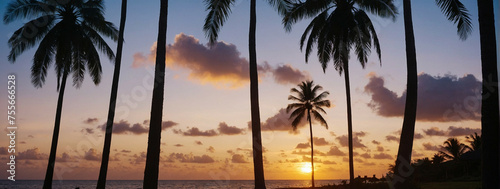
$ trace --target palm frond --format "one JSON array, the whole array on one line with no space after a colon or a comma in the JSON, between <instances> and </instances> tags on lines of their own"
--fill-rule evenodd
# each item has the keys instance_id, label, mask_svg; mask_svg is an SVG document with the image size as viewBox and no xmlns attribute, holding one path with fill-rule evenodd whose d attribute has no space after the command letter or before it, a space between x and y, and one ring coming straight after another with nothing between
<instances>
[{"instance_id":1,"label":"palm frond","mask_svg":"<svg viewBox=\"0 0 500 189\"><path fill-rule=\"evenodd\" d=\"M55 6L51 4L36 0L14 0L16 1L11 1L7 6L6 11L3 18L4 23L7 24L17 19L30 19L34 17L37 17L49 14L54 12L55 10Z\"/></svg>"},{"instance_id":2,"label":"palm frond","mask_svg":"<svg viewBox=\"0 0 500 189\"><path fill-rule=\"evenodd\" d=\"M8 60L15 63L16 58L25 51L31 48L40 40L47 34L54 24L55 16L51 15L44 15L25 23L22 27L15 31L13 35L9 38L8 43L11 50L8 56Z\"/></svg>"},{"instance_id":3,"label":"palm frond","mask_svg":"<svg viewBox=\"0 0 500 189\"><path fill-rule=\"evenodd\" d=\"M328 9L334 6L331 6L332 1L326 0L306 0L308 1L295 3L291 5L290 6L289 10L285 15L282 22L286 31L291 31L291 26L299 21L303 19L311 18L317 15L318 13L323 12L327 9Z\"/></svg>"},{"instance_id":4,"label":"palm frond","mask_svg":"<svg viewBox=\"0 0 500 189\"><path fill-rule=\"evenodd\" d=\"M393 0L355 0L356 3L360 8L383 18L392 18L393 21L395 21L397 13L397 7L394 5Z\"/></svg>"},{"instance_id":5,"label":"palm frond","mask_svg":"<svg viewBox=\"0 0 500 189\"><path fill-rule=\"evenodd\" d=\"M217 40L220 29L221 28L231 12L231 7L234 3L236 1L232 0L205 0L206 6L206 10L209 11L206 18L205 19L205 23L203 27L203 31L204 31L206 36L209 40L210 45L211 44L215 44Z\"/></svg>"},{"instance_id":6,"label":"palm frond","mask_svg":"<svg viewBox=\"0 0 500 189\"><path fill-rule=\"evenodd\" d=\"M315 102L314 104L315 106L322 107L330 107L331 105L329 100L321 100L323 101Z\"/></svg>"},{"instance_id":7,"label":"palm frond","mask_svg":"<svg viewBox=\"0 0 500 189\"><path fill-rule=\"evenodd\" d=\"M457 33L459 36L461 40L465 40L472 31L472 24L470 16L467 9L466 8L460 1L461 0L436 0L436 4L440 7L442 12L444 13L448 20L453 22L453 23L457 24Z\"/></svg>"},{"instance_id":8,"label":"palm frond","mask_svg":"<svg viewBox=\"0 0 500 189\"><path fill-rule=\"evenodd\" d=\"M315 111L316 110L311 110L311 112L314 116L314 119L320 122L321 124L322 125L326 127L326 129L328 129L328 125L326 121L319 112Z\"/></svg>"},{"instance_id":9,"label":"palm frond","mask_svg":"<svg viewBox=\"0 0 500 189\"><path fill-rule=\"evenodd\" d=\"M86 38L88 38L92 40L93 44L96 44L100 51L106 54L110 60L114 60L115 56L114 52L113 51L102 37L92 28L84 24L82 24L82 28L84 32L84 36L81 37Z\"/></svg>"},{"instance_id":10,"label":"palm frond","mask_svg":"<svg viewBox=\"0 0 500 189\"><path fill-rule=\"evenodd\" d=\"M306 110L302 108L299 108L292 112L291 116L290 114L290 119L293 119L292 124L293 130L296 130L297 127L302 120L305 114Z\"/></svg>"},{"instance_id":11,"label":"palm frond","mask_svg":"<svg viewBox=\"0 0 500 189\"><path fill-rule=\"evenodd\" d=\"M323 91L323 92L318 95L319 96L314 97L311 101L315 103L317 103L317 102L322 100L327 97L330 93L327 91Z\"/></svg>"},{"instance_id":12,"label":"palm frond","mask_svg":"<svg viewBox=\"0 0 500 189\"><path fill-rule=\"evenodd\" d=\"M288 12L289 12L291 8L292 2L288 0L268 0L268 3L277 10L279 14L284 16Z\"/></svg>"},{"instance_id":13,"label":"palm frond","mask_svg":"<svg viewBox=\"0 0 500 189\"><path fill-rule=\"evenodd\" d=\"M54 55L56 51L56 47L58 42L57 38L59 37L60 29L62 28L62 24L58 24L52 28L44 37L41 41L38 48L35 52L33 59L33 64L31 68L31 81L34 86L38 88L42 87L45 82L45 79L47 74L47 70L50 66L52 62Z\"/></svg>"}]
</instances>

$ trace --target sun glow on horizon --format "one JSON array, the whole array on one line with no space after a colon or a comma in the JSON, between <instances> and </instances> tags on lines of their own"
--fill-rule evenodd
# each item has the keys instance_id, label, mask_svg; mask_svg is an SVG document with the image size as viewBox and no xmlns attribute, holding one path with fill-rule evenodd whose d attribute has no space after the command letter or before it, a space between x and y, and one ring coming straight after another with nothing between
<instances>
[{"instance_id":1,"label":"sun glow on horizon","mask_svg":"<svg viewBox=\"0 0 500 189\"><path fill-rule=\"evenodd\" d=\"M311 163L305 162L304 162L300 168L302 173L311 173L312 171Z\"/></svg>"}]
</instances>

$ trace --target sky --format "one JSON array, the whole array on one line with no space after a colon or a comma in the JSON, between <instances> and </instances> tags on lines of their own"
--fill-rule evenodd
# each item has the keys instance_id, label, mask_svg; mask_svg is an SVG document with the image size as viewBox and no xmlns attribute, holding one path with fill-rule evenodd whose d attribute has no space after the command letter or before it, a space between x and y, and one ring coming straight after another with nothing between
<instances>
[{"instance_id":1,"label":"sky","mask_svg":"<svg viewBox=\"0 0 500 189\"><path fill-rule=\"evenodd\" d=\"M237 0L227 21L221 31L215 48L209 48L202 29L206 13L204 2L197 1L169 1L166 73L160 169L159 180L253 180L252 163L248 66L248 42L249 0ZM278 14L264 1L257 1L257 60L259 67L259 91L265 178L269 180L310 179L310 173L302 171L310 160L309 134L308 125L302 123L297 130L293 131L285 110L290 89L302 81L313 80L331 94L327 97L333 104L325 116L329 129L313 122L316 179L348 179L347 121L344 78L330 65L324 73L316 57L312 55L307 64L299 47L299 38L310 20L305 20L294 25L291 32L285 32ZM477 6L475 1L463 1L470 12L474 29L467 40L461 41L456 33L456 27L446 19L434 1L414 1L412 6L419 76L419 98L412 159L432 157L447 138L454 137L466 143L465 136L480 131L480 97L481 76ZM406 81L406 64L402 10L402 0L395 2L401 14L394 21L371 17L377 31L382 51L381 63L373 53L364 69L354 57L350 59L350 67L355 159L354 164L355 175L381 177L395 160L403 118ZM151 102L158 23L159 1L129 1L121 72L108 175L108 180L139 180L143 178ZM42 88L35 88L30 82L30 69L35 48L25 51L13 64L8 61L8 37L26 21L20 20L0 26L0 76L4 81L1 87L6 88L8 74L16 74L16 118L18 128L16 132L16 179L43 179L49 153L57 101L56 76L52 66ZM77 89L68 83L65 93L54 180L97 180L104 138L103 126L107 117L113 68L113 63L101 55L103 72L101 83L95 87L87 73L82 86ZM120 16L120 1L106 1L106 19L118 25ZM1 121L2 135L0 139L0 160L5 163L8 159L7 121ZM4 15L8 1L0 1L0 14ZM116 50L116 43L106 39L111 48ZM0 99L7 99L7 92L1 92ZM7 172L1 171L1 179L7 178ZM5 107L8 100L0 100L0 105ZM7 114L6 108L0 108L0 114ZM0 166L7 170L7 164ZM496 1L495 10L499 8Z\"/></svg>"}]
</instances>

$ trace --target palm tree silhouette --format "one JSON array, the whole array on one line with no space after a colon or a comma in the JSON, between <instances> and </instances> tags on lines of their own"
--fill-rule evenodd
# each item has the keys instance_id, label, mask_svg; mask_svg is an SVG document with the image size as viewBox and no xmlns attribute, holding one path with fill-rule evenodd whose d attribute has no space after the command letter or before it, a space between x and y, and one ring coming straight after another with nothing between
<instances>
[{"instance_id":1,"label":"palm tree silhouette","mask_svg":"<svg viewBox=\"0 0 500 189\"><path fill-rule=\"evenodd\" d=\"M41 88L45 82L47 71L54 61L58 84L57 88L59 92L53 133L49 158L43 188L51 188L54 170L57 146L59 134L62 108L67 76L72 73L73 85L78 89L83 81L85 72L87 69L95 85L100 83L102 70L97 48L111 60L115 57L113 52L101 36L102 35L116 40L118 31L112 23L104 20L103 0L74 0L65 2L37 0L29 1L11 1L8 5L3 20L7 24L19 19L30 19L11 36L8 42L11 49L8 60L14 62L19 55L39 43L33 58L33 64L31 70L31 80L35 87Z\"/></svg>"},{"instance_id":2,"label":"palm tree silhouette","mask_svg":"<svg viewBox=\"0 0 500 189\"><path fill-rule=\"evenodd\" d=\"M466 136L470 145L468 145L465 147L471 151L477 151L481 149L481 144L482 142L480 134L479 136L476 132L473 134L468 135L470 136Z\"/></svg>"},{"instance_id":3,"label":"palm tree silhouette","mask_svg":"<svg viewBox=\"0 0 500 189\"><path fill-rule=\"evenodd\" d=\"M373 0L369 1L349 0L327 0L323 1L313 0L308 0L304 2L299 1L291 4L283 16L283 23L286 30L290 31L293 24L303 19L310 18L314 18L305 30L300 40L300 48L306 47L305 58L306 64L315 44L317 45L317 55L324 71L325 71L330 60L333 60L334 67L340 74L344 73L346 91L348 130L349 152L349 176L351 183L354 179L353 153L352 132L352 118L349 73L348 66L351 47L354 47L355 54L364 69L364 67L372 48L372 41L380 61L381 59L381 53L378 38L374 26L365 11L367 11L383 18L391 18L395 19L397 12L392 0Z\"/></svg>"},{"instance_id":4,"label":"palm tree silhouette","mask_svg":"<svg viewBox=\"0 0 500 189\"><path fill-rule=\"evenodd\" d=\"M117 50L116 54L114 71L112 85L109 107L108 113L108 117L106 125L105 139L104 144L102 157L100 170L97 185L97 189L104 189L106 185L106 181L110 150L112 134L112 128L114 120L118 87L120 72L122 52L123 46L124 36L124 31L126 18L127 0L122 0L121 15L118 38Z\"/></svg>"},{"instance_id":5,"label":"palm tree silhouette","mask_svg":"<svg viewBox=\"0 0 500 189\"><path fill-rule=\"evenodd\" d=\"M164 93L165 67L166 53L167 15L168 17L168 0L161 0L160 7L159 24L155 68L155 76L153 90L150 123L148 138L148 145L147 149L145 170L144 173L143 188L152 189L158 187L159 164L162 124Z\"/></svg>"},{"instance_id":6,"label":"palm tree silhouette","mask_svg":"<svg viewBox=\"0 0 500 189\"><path fill-rule=\"evenodd\" d=\"M482 188L500 188L500 182L498 178L500 178L500 124L498 75L497 66L497 43L495 28L495 19L498 19L498 14L495 18L493 0L477 0L480 38L481 58L482 80L482 92L481 119L481 124L482 150L481 157L483 162L482 167Z\"/></svg>"},{"instance_id":7,"label":"palm tree silhouette","mask_svg":"<svg viewBox=\"0 0 500 189\"><path fill-rule=\"evenodd\" d=\"M467 149L466 145L458 141L458 139L454 138L450 138L444 142L443 151L438 152L443 156L443 157L449 160L459 160L463 154L467 151Z\"/></svg>"},{"instance_id":8,"label":"palm tree silhouette","mask_svg":"<svg viewBox=\"0 0 500 189\"><path fill-rule=\"evenodd\" d=\"M250 16L249 39L249 64L250 86L251 116L252 132L253 154L254 170L255 188L261 189L265 188L265 183L263 166L262 147L259 104L258 89L258 80L256 48L256 0L250 0ZM216 42L218 37L218 33L231 12L231 7L235 2L237 0L204 0L206 4L206 8L208 12L203 29L208 39L210 44L214 45ZM268 0L268 3L277 8L282 14L285 9L286 2L282 0Z\"/></svg>"},{"instance_id":9,"label":"palm tree silhouette","mask_svg":"<svg viewBox=\"0 0 500 189\"><path fill-rule=\"evenodd\" d=\"M418 83L417 68L416 51L413 27L411 8L411 0L403 0L405 35L407 66L407 93L405 105L404 116L400 141L396 163L396 175L399 175L398 171L400 166L411 162L411 155L412 151L416 117L417 107L417 93ZM459 0L436 0L437 5L438 5L449 20L457 24L457 32L460 37L460 39L465 40L472 30L472 27L469 15L467 10ZM395 185L395 187L399 189L408 188L408 184L409 179L405 179L405 182L400 185Z\"/></svg>"},{"instance_id":10,"label":"palm tree silhouette","mask_svg":"<svg viewBox=\"0 0 500 189\"><path fill-rule=\"evenodd\" d=\"M325 91L318 94L323 88L319 85L315 85L313 81L305 81L298 85L299 89L293 88L289 91L297 96L290 95L288 99L296 102L288 105L286 109L287 113L292 112L289 119L293 120L292 125L293 129L296 130L298 125L303 119L307 112L307 120L310 126L311 155L312 183L312 187L315 187L314 180L314 171L313 138L311 116L311 112L313 115L315 120L319 121L320 123L328 129L328 125L326 121L322 116L321 113L327 114L323 107L330 107L330 101L324 99L329 95L329 91Z\"/></svg>"}]
</instances>

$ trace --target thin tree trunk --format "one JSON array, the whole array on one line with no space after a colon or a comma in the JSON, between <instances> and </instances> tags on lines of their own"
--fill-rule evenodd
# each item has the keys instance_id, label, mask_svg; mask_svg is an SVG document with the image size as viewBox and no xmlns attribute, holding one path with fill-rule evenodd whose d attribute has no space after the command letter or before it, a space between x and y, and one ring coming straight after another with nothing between
<instances>
[{"instance_id":1,"label":"thin tree trunk","mask_svg":"<svg viewBox=\"0 0 500 189\"><path fill-rule=\"evenodd\" d=\"M158 186L159 164L162 124L164 93L165 67L166 51L167 18L168 12L168 0L161 0L160 8L159 25L155 69L155 77L153 91L151 111L150 124L148 140L148 144L145 170L144 175L143 188L148 189L156 189Z\"/></svg>"},{"instance_id":2,"label":"thin tree trunk","mask_svg":"<svg viewBox=\"0 0 500 189\"><path fill-rule=\"evenodd\" d=\"M112 135L112 128L114 120L118 87L119 80L122 54L124 36L124 30L126 18L127 0L122 0L121 15L120 26L119 31L119 35L115 60L115 64L112 85L109 107L108 112L108 117L106 125L106 129L105 138L102 157L100 170L96 189L104 189L106 185L107 171L108 167L110 150Z\"/></svg>"},{"instance_id":3,"label":"thin tree trunk","mask_svg":"<svg viewBox=\"0 0 500 189\"><path fill-rule=\"evenodd\" d=\"M60 125L62 110L63 100L65 89L67 77L68 73L64 71L62 81L59 91L58 101L56 111L55 121L53 133L50 153L44 182L43 187L43 189L51 189L52 187L52 183L54 171L56 155L59 133L60 129Z\"/></svg>"},{"instance_id":4,"label":"thin tree trunk","mask_svg":"<svg viewBox=\"0 0 500 189\"><path fill-rule=\"evenodd\" d=\"M497 55L494 17L493 2L492 0L477 0L478 8L479 23L480 37L481 57L482 75L482 106L481 110L482 144L482 188L500 188L500 175L499 173L500 165L499 153L500 149L499 142L500 135L499 131L500 123L498 84L497 59Z\"/></svg>"},{"instance_id":5,"label":"thin tree trunk","mask_svg":"<svg viewBox=\"0 0 500 189\"><path fill-rule=\"evenodd\" d=\"M311 149L311 167L312 173L311 171L312 175L311 173L312 181L312 185L313 189L315 187L314 176L314 161L313 157L314 158L313 154L314 150L313 145L313 140L312 125L311 121L310 110L308 110L308 119L310 126L310 133Z\"/></svg>"},{"instance_id":6,"label":"thin tree trunk","mask_svg":"<svg viewBox=\"0 0 500 189\"><path fill-rule=\"evenodd\" d=\"M411 11L411 0L403 0L404 15L405 35L407 66L407 95L405 105L404 117L397 159L395 169L395 175L404 179L401 184L394 183L396 188L407 188L410 180L409 178L412 174L412 169L405 170L403 167L411 162L411 158L415 126L417 106L417 94L418 82L417 69L416 52Z\"/></svg>"},{"instance_id":7,"label":"thin tree trunk","mask_svg":"<svg viewBox=\"0 0 500 189\"><path fill-rule=\"evenodd\" d=\"M354 176L353 155L353 143L352 122L352 112L351 103L350 86L349 75L348 62L344 62L344 73L346 92L347 109L348 127L348 137L349 157L349 173L350 182L351 184L354 180Z\"/></svg>"},{"instance_id":8,"label":"thin tree trunk","mask_svg":"<svg viewBox=\"0 0 500 189\"><path fill-rule=\"evenodd\" d=\"M403 124L395 169L395 175L403 179L400 183L392 183L397 188L405 188L409 187L410 176L413 174L411 169L404 170L404 165L408 165L411 161L411 156L413 143L415 123L416 119L417 97L418 82L417 71L416 52L411 11L411 0L404 0L404 12L405 34L406 51L407 61L407 96L406 100Z\"/></svg>"},{"instance_id":9,"label":"thin tree trunk","mask_svg":"<svg viewBox=\"0 0 500 189\"><path fill-rule=\"evenodd\" d=\"M257 74L256 52L256 0L251 0L250 11L249 43L249 57L250 85L251 107L251 112L253 151L254 172L255 186L256 189L264 189L266 188L265 184L263 166L262 147L260 117L259 107L258 86L258 72Z\"/></svg>"}]
</instances>

